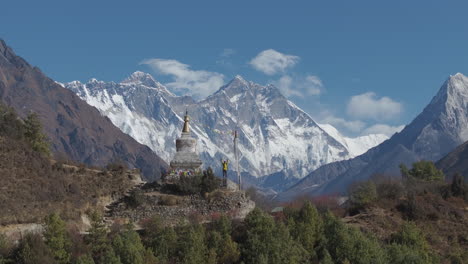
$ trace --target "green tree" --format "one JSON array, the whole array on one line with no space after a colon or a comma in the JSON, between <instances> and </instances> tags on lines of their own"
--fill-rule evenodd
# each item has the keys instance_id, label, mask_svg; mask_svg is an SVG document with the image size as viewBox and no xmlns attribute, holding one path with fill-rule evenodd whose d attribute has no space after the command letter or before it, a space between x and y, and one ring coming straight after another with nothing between
<instances>
[{"instance_id":1,"label":"green tree","mask_svg":"<svg viewBox=\"0 0 468 264\"><path fill-rule=\"evenodd\" d=\"M400 170L403 177L407 179L414 179L428 181L443 181L445 177L442 171L436 168L433 162L429 161L423 161L416 162L412 164L412 168L410 170L403 164L400 165Z\"/></svg>"},{"instance_id":2,"label":"green tree","mask_svg":"<svg viewBox=\"0 0 468 264\"><path fill-rule=\"evenodd\" d=\"M290 228L293 238L300 243L305 250L309 253L311 257L316 257L315 248L319 242L322 238L323 230L323 225L322 220L316 208L310 202L306 202L298 212L288 220L288 225Z\"/></svg>"},{"instance_id":3,"label":"green tree","mask_svg":"<svg viewBox=\"0 0 468 264\"><path fill-rule=\"evenodd\" d=\"M164 227L159 217L153 217L150 221L145 224L145 237L144 235L146 245L150 248L159 261L163 263L169 263L173 262L175 256L177 251L177 234L172 227Z\"/></svg>"},{"instance_id":4,"label":"green tree","mask_svg":"<svg viewBox=\"0 0 468 264\"><path fill-rule=\"evenodd\" d=\"M349 192L349 200L351 204L352 209L356 209L358 210L366 207L377 199L377 194L376 185L371 181L366 181L360 182L351 185Z\"/></svg>"},{"instance_id":5,"label":"green tree","mask_svg":"<svg viewBox=\"0 0 468 264\"><path fill-rule=\"evenodd\" d=\"M91 253L95 262L98 263L120 263L120 261L116 255L114 251L110 245L107 236L107 228L102 220L102 216L96 211L95 211L90 214L91 222L91 226L85 239L86 243L90 246Z\"/></svg>"},{"instance_id":6,"label":"green tree","mask_svg":"<svg viewBox=\"0 0 468 264\"><path fill-rule=\"evenodd\" d=\"M45 222L45 229L44 236L46 245L50 248L53 255L55 259L58 263L63 264L69 263L71 256L69 252L71 244L70 238L68 236L66 229L65 223L56 212L46 217Z\"/></svg>"},{"instance_id":7,"label":"green tree","mask_svg":"<svg viewBox=\"0 0 468 264\"><path fill-rule=\"evenodd\" d=\"M55 264L57 263L52 253L49 248L44 242L42 238L39 234L27 234L20 242L16 253L15 260L15 264L35 264L42 263Z\"/></svg>"},{"instance_id":8,"label":"green tree","mask_svg":"<svg viewBox=\"0 0 468 264\"><path fill-rule=\"evenodd\" d=\"M103 254L99 256L99 260L95 262L97 263L104 264L122 264L119 257L116 255L112 247L108 247L103 253Z\"/></svg>"},{"instance_id":9,"label":"green tree","mask_svg":"<svg viewBox=\"0 0 468 264\"><path fill-rule=\"evenodd\" d=\"M50 157L50 148L48 140L46 135L42 131L42 125L38 116L36 113L31 113L25 118L24 123L25 132L24 134L26 139L34 150L45 154Z\"/></svg>"},{"instance_id":10,"label":"green tree","mask_svg":"<svg viewBox=\"0 0 468 264\"><path fill-rule=\"evenodd\" d=\"M17 114L13 108L6 106L2 103L0 103L0 135L19 140L24 137L24 124Z\"/></svg>"},{"instance_id":11,"label":"green tree","mask_svg":"<svg viewBox=\"0 0 468 264\"><path fill-rule=\"evenodd\" d=\"M178 257L180 263L191 264L205 263L208 252L205 243L205 230L203 226L199 225L193 225L189 226L183 227L182 233L179 237L178 244Z\"/></svg>"},{"instance_id":12,"label":"green tree","mask_svg":"<svg viewBox=\"0 0 468 264\"><path fill-rule=\"evenodd\" d=\"M232 239L231 234L232 230L231 221L227 216L224 215L214 223L214 229L211 233L210 238L213 242L208 242L208 248L215 248L216 252L217 263L235 263L240 259L240 254L239 245Z\"/></svg>"},{"instance_id":13,"label":"green tree","mask_svg":"<svg viewBox=\"0 0 468 264\"><path fill-rule=\"evenodd\" d=\"M385 252L375 238L367 236L357 229L345 225L329 212L325 215L324 222L325 245L328 252L336 263L344 263L347 261L358 264L371 263L386 263Z\"/></svg>"},{"instance_id":14,"label":"green tree","mask_svg":"<svg viewBox=\"0 0 468 264\"><path fill-rule=\"evenodd\" d=\"M127 229L115 237L112 243L116 255L120 257L122 264L145 264L145 257L147 253L141 241L139 234L130 228Z\"/></svg>"},{"instance_id":15,"label":"green tree","mask_svg":"<svg viewBox=\"0 0 468 264\"><path fill-rule=\"evenodd\" d=\"M460 197L467 199L468 197L468 187L466 183L465 184L464 179L462 175L458 173L456 173L453 178L452 182L450 186L450 191L453 196Z\"/></svg>"},{"instance_id":16,"label":"green tree","mask_svg":"<svg viewBox=\"0 0 468 264\"><path fill-rule=\"evenodd\" d=\"M271 216L264 214L260 209L257 208L248 214L245 220L245 227L246 229L245 240L242 245L242 258L245 263L301 263L308 257L303 247L292 239L288 229L284 224L280 222L277 225Z\"/></svg>"},{"instance_id":17,"label":"green tree","mask_svg":"<svg viewBox=\"0 0 468 264\"><path fill-rule=\"evenodd\" d=\"M414 223L410 222L403 224L401 230L397 233L393 235L391 240L391 244L388 249L389 255L389 259L390 263L433 263L437 263L436 258L431 254L429 246L424 236Z\"/></svg>"},{"instance_id":18,"label":"green tree","mask_svg":"<svg viewBox=\"0 0 468 264\"><path fill-rule=\"evenodd\" d=\"M86 255L79 256L76 261L75 263L78 264L95 264L94 260L93 259L90 254L84 254Z\"/></svg>"}]
</instances>

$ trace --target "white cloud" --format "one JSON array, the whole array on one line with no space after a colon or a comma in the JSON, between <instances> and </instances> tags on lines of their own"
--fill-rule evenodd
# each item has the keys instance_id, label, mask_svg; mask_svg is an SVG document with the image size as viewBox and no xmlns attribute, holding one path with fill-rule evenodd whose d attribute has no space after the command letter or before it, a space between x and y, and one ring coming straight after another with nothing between
<instances>
[{"instance_id":1,"label":"white cloud","mask_svg":"<svg viewBox=\"0 0 468 264\"><path fill-rule=\"evenodd\" d=\"M248 63L253 66L256 70L260 71L268 75L275 75L273 74L284 72L286 68L294 66L299 60L298 56L284 54L272 49L268 49L261 52Z\"/></svg>"},{"instance_id":2,"label":"white cloud","mask_svg":"<svg viewBox=\"0 0 468 264\"><path fill-rule=\"evenodd\" d=\"M394 134L401 131L405 126L404 125L396 126L392 126L384 124L375 124L363 130L362 135L375 134L384 134L390 137Z\"/></svg>"},{"instance_id":3,"label":"white cloud","mask_svg":"<svg viewBox=\"0 0 468 264\"><path fill-rule=\"evenodd\" d=\"M395 101L388 97L384 97L378 98L376 94L372 92L368 92L362 94L351 97L348 103L347 108L347 114L355 118L362 119L387 120L397 117L403 112L403 107L401 103Z\"/></svg>"},{"instance_id":4,"label":"white cloud","mask_svg":"<svg viewBox=\"0 0 468 264\"><path fill-rule=\"evenodd\" d=\"M346 120L342 118L336 117L332 115L328 115L319 122L326 124L330 124L338 128L345 129L350 131L354 133L358 133L362 131L364 129L366 125L363 121L357 120ZM348 134L346 133L341 133L344 134Z\"/></svg>"},{"instance_id":5,"label":"white cloud","mask_svg":"<svg viewBox=\"0 0 468 264\"><path fill-rule=\"evenodd\" d=\"M282 93L285 97L298 96L298 97L308 95L308 96L317 95L321 94L321 89L323 88L323 84L319 77L311 75L309 75L304 78L292 77L288 75L283 75L279 80L272 82Z\"/></svg>"},{"instance_id":6,"label":"white cloud","mask_svg":"<svg viewBox=\"0 0 468 264\"><path fill-rule=\"evenodd\" d=\"M170 75L174 81L164 84L170 89L188 94L198 98L203 98L211 94L224 84L224 75L219 73L200 70L192 70L189 65L180 62L176 60L154 58L156 59L148 59L141 62L141 64L145 64L151 67L156 72L163 75Z\"/></svg>"}]
</instances>

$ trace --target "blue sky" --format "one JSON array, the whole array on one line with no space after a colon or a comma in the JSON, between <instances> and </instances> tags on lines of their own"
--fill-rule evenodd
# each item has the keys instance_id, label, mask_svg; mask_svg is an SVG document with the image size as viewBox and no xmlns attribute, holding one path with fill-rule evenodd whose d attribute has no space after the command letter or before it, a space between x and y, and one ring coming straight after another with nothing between
<instances>
[{"instance_id":1,"label":"blue sky","mask_svg":"<svg viewBox=\"0 0 468 264\"><path fill-rule=\"evenodd\" d=\"M61 82L76 80L85 81L93 77L107 81L120 81L136 70L150 72L157 79L175 89L179 86L200 96L206 95L219 83L227 82L239 73L245 78L262 84L275 83L294 102L307 111L316 121L332 123L346 135L358 135L373 132L391 132L412 120L426 105L449 75L459 72L468 75L468 21L466 17L468 1L219 1L18 1L3 1L0 12L0 36L20 55L54 79Z\"/></svg>"}]
</instances>

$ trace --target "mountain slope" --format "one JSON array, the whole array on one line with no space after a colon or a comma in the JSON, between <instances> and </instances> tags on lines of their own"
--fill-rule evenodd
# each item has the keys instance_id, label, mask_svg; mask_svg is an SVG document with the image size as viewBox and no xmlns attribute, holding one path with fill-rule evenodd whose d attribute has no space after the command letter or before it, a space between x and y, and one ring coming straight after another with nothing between
<instances>
[{"instance_id":1,"label":"mountain slope","mask_svg":"<svg viewBox=\"0 0 468 264\"><path fill-rule=\"evenodd\" d=\"M168 162L175 153L174 143L182 126L182 117L187 108L191 119L191 125L194 137L198 138L199 145L198 149L206 167L219 168L219 158L228 158L234 161L232 131L237 129L239 133L239 149L241 153L240 165L241 170L257 178L267 175L281 173L281 179L289 178L296 179L303 177L310 171L327 163L351 157L346 148L322 129L304 112L287 99L273 86L262 86L245 80L238 76L214 94L198 103L188 96L175 96L148 74L137 72L121 83L105 83L94 80L84 83L74 81L64 85L90 104L99 109L102 114L108 116L113 123L141 143L148 145Z\"/></svg>"},{"instance_id":2,"label":"mountain slope","mask_svg":"<svg viewBox=\"0 0 468 264\"><path fill-rule=\"evenodd\" d=\"M167 168L167 164L156 155L147 147L140 144L113 125L108 118L104 117L95 108L90 106L73 93L47 77L37 68L30 65L23 59L15 55L13 51L7 46L4 41L0 39L0 97L2 101L16 109L20 115L24 116L31 111L38 113L44 125L45 131L51 141L54 152L68 157L73 160L83 162L90 165L103 166L113 161L121 160L127 162L130 166L140 168L147 179L153 179L159 176L161 169Z\"/></svg>"},{"instance_id":3,"label":"mountain slope","mask_svg":"<svg viewBox=\"0 0 468 264\"><path fill-rule=\"evenodd\" d=\"M436 166L443 171L447 178L452 178L456 173L460 173L468 181L468 141L467 141L448 154L436 163Z\"/></svg>"},{"instance_id":4,"label":"mountain slope","mask_svg":"<svg viewBox=\"0 0 468 264\"><path fill-rule=\"evenodd\" d=\"M299 194L319 194L345 191L348 185L357 180L365 179L376 173L399 175L398 164L403 163L409 165L413 162L422 159L435 161L445 155L459 145L468 140L468 77L458 73L447 80L427 107L407 126L401 132L396 134L386 141L362 155L350 160L328 164L316 170L281 195L277 199L289 199Z\"/></svg>"}]
</instances>

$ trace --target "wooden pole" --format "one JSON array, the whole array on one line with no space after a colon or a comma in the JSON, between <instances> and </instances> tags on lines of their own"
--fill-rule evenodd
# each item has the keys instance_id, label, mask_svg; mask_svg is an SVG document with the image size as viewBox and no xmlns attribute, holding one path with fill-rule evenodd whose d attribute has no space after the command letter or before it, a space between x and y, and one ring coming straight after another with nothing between
<instances>
[{"instance_id":1,"label":"wooden pole","mask_svg":"<svg viewBox=\"0 0 468 264\"><path fill-rule=\"evenodd\" d=\"M234 133L234 151L236 163L237 171L238 184L239 190L242 190L241 182L241 178L239 162L238 144L238 137L237 130L235 130Z\"/></svg>"}]
</instances>

